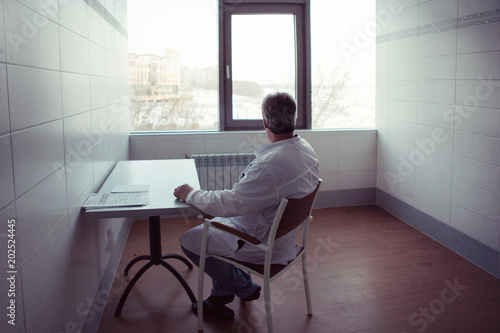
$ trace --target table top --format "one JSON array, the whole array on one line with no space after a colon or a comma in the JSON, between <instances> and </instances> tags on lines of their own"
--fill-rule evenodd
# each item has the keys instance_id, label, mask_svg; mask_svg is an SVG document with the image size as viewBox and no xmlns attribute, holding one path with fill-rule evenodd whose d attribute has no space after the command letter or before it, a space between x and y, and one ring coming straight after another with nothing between
<instances>
[{"instance_id":1,"label":"table top","mask_svg":"<svg viewBox=\"0 0 500 333\"><path fill-rule=\"evenodd\" d=\"M87 209L85 212L85 217L91 219L107 218L130 217L167 216L179 215L180 210L185 209L196 212L195 207L179 200L173 194L174 188L182 184L187 183L196 189L200 189L199 181L194 161L193 159L170 159L168 160L145 160L123 161L118 162L104 183L99 192L109 192L117 185L150 185L149 192L149 204L145 206L104 208L94 209Z\"/></svg>"}]
</instances>

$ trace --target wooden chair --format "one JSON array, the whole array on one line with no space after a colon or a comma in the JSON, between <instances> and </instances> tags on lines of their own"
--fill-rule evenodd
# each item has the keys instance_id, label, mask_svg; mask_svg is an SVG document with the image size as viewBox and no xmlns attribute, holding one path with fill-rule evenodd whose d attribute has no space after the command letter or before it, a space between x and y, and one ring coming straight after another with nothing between
<instances>
[{"instance_id":1,"label":"wooden chair","mask_svg":"<svg viewBox=\"0 0 500 333\"><path fill-rule=\"evenodd\" d=\"M207 257L212 257L231 264L252 274L252 273L262 278L264 282L263 290L264 288L265 307L267 322L268 332L273 333L270 292L270 282L277 278L293 265L301 257L308 315L312 315L312 311L306 261L306 244L309 224L312 219L311 211L320 186L322 181L320 179L314 191L305 197L298 199L282 199L273 221L267 243L261 242L257 239L241 231L220 223L205 220L199 266L198 295L198 330L203 332L203 292L205 261ZM211 227L233 235L239 238L245 242L263 251L265 258L264 264L262 265L238 261L233 259L207 253L207 242L208 232ZM285 265L279 265L271 264L271 259L275 240L290 232L304 223L301 244L296 246L296 257Z\"/></svg>"}]
</instances>

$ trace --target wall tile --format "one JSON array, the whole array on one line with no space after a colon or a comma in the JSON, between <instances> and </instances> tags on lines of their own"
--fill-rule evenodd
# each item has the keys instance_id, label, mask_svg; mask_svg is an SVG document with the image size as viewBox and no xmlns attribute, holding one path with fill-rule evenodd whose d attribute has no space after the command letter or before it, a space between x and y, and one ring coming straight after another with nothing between
<instances>
[{"instance_id":1,"label":"wall tile","mask_svg":"<svg viewBox=\"0 0 500 333\"><path fill-rule=\"evenodd\" d=\"M452 190L452 203L460 206L464 208L496 222L500 222L500 205L497 204L500 202L500 195L489 192L453 179Z\"/></svg>"},{"instance_id":2,"label":"wall tile","mask_svg":"<svg viewBox=\"0 0 500 333\"><path fill-rule=\"evenodd\" d=\"M411 59L416 58L418 46L417 42L419 38L415 37L405 38L396 40L388 43L388 50L389 60L407 59Z\"/></svg>"},{"instance_id":3,"label":"wall tile","mask_svg":"<svg viewBox=\"0 0 500 333\"><path fill-rule=\"evenodd\" d=\"M458 15L459 17L478 13L499 8L499 4L497 0L484 0L480 1L472 0L458 0Z\"/></svg>"},{"instance_id":4,"label":"wall tile","mask_svg":"<svg viewBox=\"0 0 500 333\"><path fill-rule=\"evenodd\" d=\"M496 51L500 50L500 34L496 33L500 30L500 22L498 23L494 23L471 26L471 27L460 29L458 31L457 48L458 54L476 52Z\"/></svg>"},{"instance_id":5,"label":"wall tile","mask_svg":"<svg viewBox=\"0 0 500 333\"><path fill-rule=\"evenodd\" d=\"M339 140L340 132L338 133L329 134L323 133L320 135L316 135L312 136L305 133L303 134L298 134L302 137L312 146L316 153L321 155L339 153Z\"/></svg>"},{"instance_id":6,"label":"wall tile","mask_svg":"<svg viewBox=\"0 0 500 333\"><path fill-rule=\"evenodd\" d=\"M339 155L339 159L338 163L339 167L339 171L351 171L376 170L376 164L377 158L376 160L377 153L343 153Z\"/></svg>"},{"instance_id":7,"label":"wall tile","mask_svg":"<svg viewBox=\"0 0 500 333\"><path fill-rule=\"evenodd\" d=\"M26 260L21 265L22 273L22 280L24 299L24 308L26 321L30 322L44 298L47 292L52 287L70 256L69 247L68 225L67 216L66 214L56 225L42 242Z\"/></svg>"},{"instance_id":8,"label":"wall tile","mask_svg":"<svg viewBox=\"0 0 500 333\"><path fill-rule=\"evenodd\" d=\"M106 23L105 19L93 10L88 10L89 28L89 39L94 42L104 47L106 46L106 34L102 32L105 31Z\"/></svg>"},{"instance_id":9,"label":"wall tile","mask_svg":"<svg viewBox=\"0 0 500 333\"><path fill-rule=\"evenodd\" d=\"M407 160L410 155L414 152L416 148L415 143L412 143L399 140L389 137L387 143L388 144L387 151L387 156L397 159L405 158Z\"/></svg>"},{"instance_id":10,"label":"wall tile","mask_svg":"<svg viewBox=\"0 0 500 333\"><path fill-rule=\"evenodd\" d=\"M77 155L79 156L67 163L66 168L67 190L68 206L73 205L76 201L88 187L92 185L94 177L93 149L91 148Z\"/></svg>"},{"instance_id":11,"label":"wall tile","mask_svg":"<svg viewBox=\"0 0 500 333\"><path fill-rule=\"evenodd\" d=\"M446 104L426 103L416 102L416 120L418 124L433 126L450 129L453 128L455 112L455 107L452 103L448 105Z\"/></svg>"},{"instance_id":12,"label":"wall tile","mask_svg":"<svg viewBox=\"0 0 500 333\"><path fill-rule=\"evenodd\" d=\"M94 109L106 106L108 104L107 99L108 101L107 94L107 81L105 77L90 76L90 88L91 104L91 108Z\"/></svg>"},{"instance_id":13,"label":"wall tile","mask_svg":"<svg viewBox=\"0 0 500 333\"><path fill-rule=\"evenodd\" d=\"M21 4L12 0L4 0L4 8L6 36L7 60L10 63L35 67L56 70L60 69L59 42L59 28L57 24L51 21Z\"/></svg>"},{"instance_id":14,"label":"wall tile","mask_svg":"<svg viewBox=\"0 0 500 333\"><path fill-rule=\"evenodd\" d=\"M59 19L59 13L58 6L57 2L49 1L41 1L21 0L17 0L37 13L57 23ZM41 21L37 21L41 26Z\"/></svg>"},{"instance_id":15,"label":"wall tile","mask_svg":"<svg viewBox=\"0 0 500 333\"><path fill-rule=\"evenodd\" d=\"M24 261L47 235L67 211L66 186L65 168L63 167L26 193L16 201L17 211L17 217L20 222L18 226L18 236L21 241L18 248L20 262Z\"/></svg>"},{"instance_id":16,"label":"wall tile","mask_svg":"<svg viewBox=\"0 0 500 333\"><path fill-rule=\"evenodd\" d=\"M397 120L393 119L388 119L388 135L393 139L399 140L411 143L414 143L416 138L416 126L414 122L410 122Z\"/></svg>"},{"instance_id":17,"label":"wall tile","mask_svg":"<svg viewBox=\"0 0 500 333\"><path fill-rule=\"evenodd\" d=\"M459 131L455 131L454 142L454 153L460 156L495 165L500 167L500 138L491 137L464 132Z\"/></svg>"},{"instance_id":18,"label":"wall tile","mask_svg":"<svg viewBox=\"0 0 500 333\"><path fill-rule=\"evenodd\" d=\"M376 99L376 107L375 105L376 118L387 118L388 114L388 103L387 99ZM376 125L377 130L380 132L380 130Z\"/></svg>"},{"instance_id":19,"label":"wall tile","mask_svg":"<svg viewBox=\"0 0 500 333\"><path fill-rule=\"evenodd\" d=\"M388 43L388 56L389 60L408 59L416 58L418 44L417 43L418 39L415 37L410 38L405 38L394 41Z\"/></svg>"},{"instance_id":20,"label":"wall tile","mask_svg":"<svg viewBox=\"0 0 500 333\"><path fill-rule=\"evenodd\" d=\"M413 80L407 81L388 81L388 99L391 100L407 101L411 101L415 102L417 99L417 81Z\"/></svg>"},{"instance_id":21,"label":"wall tile","mask_svg":"<svg viewBox=\"0 0 500 333\"><path fill-rule=\"evenodd\" d=\"M363 170L361 171L339 171L338 177L339 181L339 189L348 189L367 188L371 188L376 186L376 170Z\"/></svg>"},{"instance_id":22,"label":"wall tile","mask_svg":"<svg viewBox=\"0 0 500 333\"><path fill-rule=\"evenodd\" d=\"M63 112L65 117L90 110L90 87L89 76L85 75L68 73L61 73L63 109Z\"/></svg>"},{"instance_id":23,"label":"wall tile","mask_svg":"<svg viewBox=\"0 0 500 333\"><path fill-rule=\"evenodd\" d=\"M90 111L73 116L64 118L64 130L65 152L65 160L67 163L71 161L79 160L83 155L87 155L86 151L90 150L92 145L92 139L90 135L91 131L91 118Z\"/></svg>"},{"instance_id":24,"label":"wall tile","mask_svg":"<svg viewBox=\"0 0 500 333\"><path fill-rule=\"evenodd\" d=\"M321 154L316 156L318 156L318 158L320 166L319 167L321 172L335 172L339 171L339 154Z\"/></svg>"},{"instance_id":25,"label":"wall tile","mask_svg":"<svg viewBox=\"0 0 500 333\"><path fill-rule=\"evenodd\" d=\"M430 171L424 168L416 167L415 170L415 186L420 189L424 190L441 198L447 201L451 201L451 195L452 179L435 172Z\"/></svg>"},{"instance_id":26,"label":"wall tile","mask_svg":"<svg viewBox=\"0 0 500 333\"><path fill-rule=\"evenodd\" d=\"M377 63L382 62L387 62L389 58L388 55L388 43L384 43L380 44L377 44L376 49L376 59ZM378 26L377 27L377 35L379 36L384 34L384 33L379 31ZM384 27L381 28L384 29Z\"/></svg>"},{"instance_id":27,"label":"wall tile","mask_svg":"<svg viewBox=\"0 0 500 333\"><path fill-rule=\"evenodd\" d=\"M65 28L60 27L60 42L61 64L61 70L64 71L83 74L89 74L89 41L85 38Z\"/></svg>"},{"instance_id":28,"label":"wall tile","mask_svg":"<svg viewBox=\"0 0 500 333\"><path fill-rule=\"evenodd\" d=\"M455 80L456 62L456 55L447 55L445 56L427 57L418 59L418 80Z\"/></svg>"},{"instance_id":29,"label":"wall tile","mask_svg":"<svg viewBox=\"0 0 500 333\"><path fill-rule=\"evenodd\" d=\"M479 188L491 192L495 193L500 195L500 167L476 161L471 159L454 156L453 163L453 178L462 182Z\"/></svg>"},{"instance_id":30,"label":"wall tile","mask_svg":"<svg viewBox=\"0 0 500 333\"><path fill-rule=\"evenodd\" d=\"M10 125L9 106L8 102L7 83L7 72L6 65L0 63L0 135L2 135L10 132Z\"/></svg>"},{"instance_id":31,"label":"wall tile","mask_svg":"<svg viewBox=\"0 0 500 333\"><path fill-rule=\"evenodd\" d=\"M416 153L408 159L412 162L417 166L421 166L421 167L430 171L436 172L447 177L451 177L452 169L452 154L443 152L436 150L430 153L424 152L421 148L417 148Z\"/></svg>"},{"instance_id":32,"label":"wall tile","mask_svg":"<svg viewBox=\"0 0 500 333\"><path fill-rule=\"evenodd\" d=\"M457 30L447 31L438 33L426 34L418 36L418 58L445 55L456 55L457 39Z\"/></svg>"},{"instance_id":33,"label":"wall tile","mask_svg":"<svg viewBox=\"0 0 500 333\"><path fill-rule=\"evenodd\" d=\"M455 129L458 130L467 132L500 138L500 109L480 108L473 108L461 106L456 106L456 122Z\"/></svg>"},{"instance_id":34,"label":"wall tile","mask_svg":"<svg viewBox=\"0 0 500 333\"><path fill-rule=\"evenodd\" d=\"M47 295L44 300L43 306L37 311L26 330L27 333L50 332L60 332L67 331L71 327L71 323L76 322L78 311L75 306L81 305L74 302L74 292L79 286L74 284L71 272L69 261L64 267L51 288L47 291Z\"/></svg>"},{"instance_id":35,"label":"wall tile","mask_svg":"<svg viewBox=\"0 0 500 333\"><path fill-rule=\"evenodd\" d=\"M388 103L388 118L393 119L410 122L415 122L417 116L416 111L416 103L411 101L405 101L390 100Z\"/></svg>"},{"instance_id":36,"label":"wall tile","mask_svg":"<svg viewBox=\"0 0 500 333\"><path fill-rule=\"evenodd\" d=\"M500 52L496 51L496 52L471 53L469 54L459 54L457 58L457 79L477 79L480 77L496 80L500 80Z\"/></svg>"},{"instance_id":37,"label":"wall tile","mask_svg":"<svg viewBox=\"0 0 500 333\"><path fill-rule=\"evenodd\" d=\"M388 80L417 80L417 58L409 58L411 59L396 60L389 62L388 67Z\"/></svg>"},{"instance_id":38,"label":"wall tile","mask_svg":"<svg viewBox=\"0 0 500 333\"><path fill-rule=\"evenodd\" d=\"M59 22L61 26L66 28L78 34L88 38L89 32L89 26L88 11L92 9L90 9L85 1L66 1L59 4Z\"/></svg>"},{"instance_id":39,"label":"wall tile","mask_svg":"<svg viewBox=\"0 0 500 333\"><path fill-rule=\"evenodd\" d=\"M356 132L350 133L339 133L339 153L376 153L376 133L375 131L370 134L357 134Z\"/></svg>"},{"instance_id":40,"label":"wall tile","mask_svg":"<svg viewBox=\"0 0 500 333\"><path fill-rule=\"evenodd\" d=\"M12 134L13 157L15 174L15 182L16 194L18 197L49 175L59 169L64 164L64 148L62 120L58 120ZM32 167L36 165L36 168Z\"/></svg>"},{"instance_id":41,"label":"wall tile","mask_svg":"<svg viewBox=\"0 0 500 333\"><path fill-rule=\"evenodd\" d=\"M455 100L455 80L419 80L417 88L417 98L419 102L437 103L444 104L453 104Z\"/></svg>"},{"instance_id":42,"label":"wall tile","mask_svg":"<svg viewBox=\"0 0 500 333\"><path fill-rule=\"evenodd\" d=\"M450 221L450 202L421 189L415 187L415 196L414 207L420 211L425 213L434 218L444 223L449 225Z\"/></svg>"},{"instance_id":43,"label":"wall tile","mask_svg":"<svg viewBox=\"0 0 500 333\"><path fill-rule=\"evenodd\" d=\"M178 158L185 158L185 154L192 155L190 154L205 153L238 152L236 147L242 141L233 142L234 146L227 146L217 149L216 147L221 141L216 140L212 142L206 150L205 147L205 143L201 140L193 138L178 138L174 139L168 136L162 136L155 139L155 145L156 157L157 159Z\"/></svg>"},{"instance_id":44,"label":"wall tile","mask_svg":"<svg viewBox=\"0 0 500 333\"><path fill-rule=\"evenodd\" d=\"M395 32L411 28L417 25L418 14L418 10L417 1L412 1L412 5L407 7L408 6L403 6L404 1L400 1L398 4L398 10L394 10L389 27L389 32Z\"/></svg>"},{"instance_id":45,"label":"wall tile","mask_svg":"<svg viewBox=\"0 0 500 333\"><path fill-rule=\"evenodd\" d=\"M155 159L156 154L155 149L155 138L152 136L138 136L130 135L130 155L132 160L150 160Z\"/></svg>"},{"instance_id":46,"label":"wall tile","mask_svg":"<svg viewBox=\"0 0 500 333\"><path fill-rule=\"evenodd\" d=\"M479 79L481 80L457 80L456 85L456 104L465 106L472 110L478 107L495 108L499 108L500 104L500 84L498 80L494 81Z\"/></svg>"},{"instance_id":47,"label":"wall tile","mask_svg":"<svg viewBox=\"0 0 500 333\"><path fill-rule=\"evenodd\" d=\"M388 188L389 192L386 192L399 201L410 206L414 206L414 195L415 189L414 185L409 183L405 181L402 181L397 178L390 178L389 184ZM410 224L413 221L405 214L410 212L409 207L404 207L405 205L402 206L395 210L404 209L405 213L402 216L398 215L398 216ZM395 175L393 172L391 176Z\"/></svg>"},{"instance_id":48,"label":"wall tile","mask_svg":"<svg viewBox=\"0 0 500 333\"><path fill-rule=\"evenodd\" d=\"M377 79L375 88L376 92L376 99L383 99L387 100L388 98L388 81L382 80L378 80Z\"/></svg>"},{"instance_id":49,"label":"wall tile","mask_svg":"<svg viewBox=\"0 0 500 333\"><path fill-rule=\"evenodd\" d=\"M92 144L94 144L100 141L109 134L109 130L108 107L102 107L93 110L90 112L91 116L91 127L92 125L91 137L90 137Z\"/></svg>"},{"instance_id":50,"label":"wall tile","mask_svg":"<svg viewBox=\"0 0 500 333\"><path fill-rule=\"evenodd\" d=\"M387 61L377 61L376 64L376 80L379 81L384 81L389 79L389 62ZM388 43L386 43L382 45L386 45Z\"/></svg>"},{"instance_id":51,"label":"wall tile","mask_svg":"<svg viewBox=\"0 0 500 333\"><path fill-rule=\"evenodd\" d=\"M92 151L93 158L93 162L94 178L98 177L105 169L110 163L110 149L109 138L107 135L105 138L94 145Z\"/></svg>"},{"instance_id":52,"label":"wall tile","mask_svg":"<svg viewBox=\"0 0 500 333\"><path fill-rule=\"evenodd\" d=\"M0 209L4 207L8 204L13 201L15 197L14 186L14 178L12 164L11 137L8 133L7 135L0 136L0 178L2 181L0 184L0 193L3 193L0 197Z\"/></svg>"},{"instance_id":53,"label":"wall tile","mask_svg":"<svg viewBox=\"0 0 500 333\"><path fill-rule=\"evenodd\" d=\"M17 66L8 65L7 69L8 73L10 113L12 131L15 131L58 119L62 118L61 85L61 77L59 72L46 70L42 70Z\"/></svg>"},{"instance_id":54,"label":"wall tile","mask_svg":"<svg viewBox=\"0 0 500 333\"><path fill-rule=\"evenodd\" d=\"M460 206L453 204L451 208L451 226L455 229L460 231L465 234L498 251L499 250L499 243L498 236L500 233L500 224L464 208Z\"/></svg>"},{"instance_id":55,"label":"wall tile","mask_svg":"<svg viewBox=\"0 0 500 333\"><path fill-rule=\"evenodd\" d=\"M425 25L442 21L453 19L457 18L457 0L442 0L438 1L431 1L419 4L418 19L418 25Z\"/></svg>"},{"instance_id":56,"label":"wall tile","mask_svg":"<svg viewBox=\"0 0 500 333\"><path fill-rule=\"evenodd\" d=\"M431 154L435 150L451 153L453 152L453 132L451 129L447 129L433 126L421 125L416 125L416 143L419 148L427 154Z\"/></svg>"},{"instance_id":57,"label":"wall tile","mask_svg":"<svg viewBox=\"0 0 500 333\"><path fill-rule=\"evenodd\" d=\"M6 54L5 33L5 23L4 16L3 1L4 0L0 1L0 50L0 62L5 62L6 60Z\"/></svg>"},{"instance_id":58,"label":"wall tile","mask_svg":"<svg viewBox=\"0 0 500 333\"><path fill-rule=\"evenodd\" d=\"M89 70L91 75L95 75L106 76L107 67L106 58L106 49L98 44L89 41L89 52L90 66Z\"/></svg>"}]
</instances>

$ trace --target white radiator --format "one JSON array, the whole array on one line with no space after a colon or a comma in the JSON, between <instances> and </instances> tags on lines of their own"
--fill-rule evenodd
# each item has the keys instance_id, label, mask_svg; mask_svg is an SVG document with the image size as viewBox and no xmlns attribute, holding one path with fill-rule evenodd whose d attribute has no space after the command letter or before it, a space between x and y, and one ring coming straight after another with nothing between
<instances>
[{"instance_id":1,"label":"white radiator","mask_svg":"<svg viewBox=\"0 0 500 333\"><path fill-rule=\"evenodd\" d=\"M256 157L253 153L224 153L222 154L192 154L191 157L195 162L200 182L201 189L206 190L214 190L231 189L234 183L238 182L241 174L249 163Z\"/></svg>"}]
</instances>

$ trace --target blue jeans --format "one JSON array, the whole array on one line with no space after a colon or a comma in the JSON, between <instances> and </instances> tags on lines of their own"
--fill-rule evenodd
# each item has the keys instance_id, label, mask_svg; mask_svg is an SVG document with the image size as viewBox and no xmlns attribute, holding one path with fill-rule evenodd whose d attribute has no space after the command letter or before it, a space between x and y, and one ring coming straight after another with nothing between
<instances>
[{"instance_id":1,"label":"blue jeans","mask_svg":"<svg viewBox=\"0 0 500 333\"><path fill-rule=\"evenodd\" d=\"M211 295L216 296L230 296L235 295L243 299L252 295L258 287L247 273L231 264L219 260L211 257L208 257L205 262L205 271L212 279L212 288ZM181 246L182 250L185 254L195 265L199 267L200 256L193 253Z\"/></svg>"}]
</instances>

